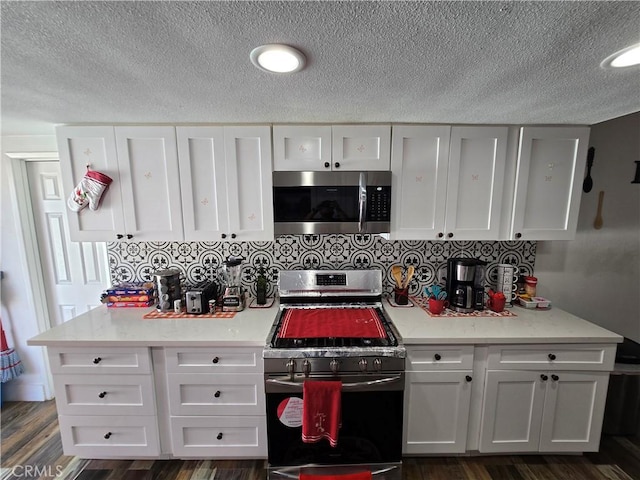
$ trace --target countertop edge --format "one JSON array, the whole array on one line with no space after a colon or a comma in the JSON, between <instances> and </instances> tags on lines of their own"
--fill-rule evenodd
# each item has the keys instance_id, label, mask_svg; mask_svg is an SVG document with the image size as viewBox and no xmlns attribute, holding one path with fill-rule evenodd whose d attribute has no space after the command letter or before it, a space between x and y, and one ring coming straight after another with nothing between
<instances>
[{"instance_id":1,"label":"countertop edge","mask_svg":"<svg viewBox=\"0 0 640 480\"><path fill-rule=\"evenodd\" d=\"M67 340L28 340L26 345L31 346L54 347L66 347L70 346L79 347L144 347L148 348L159 347L182 347L186 346L193 347L258 347L262 348L266 345L264 341L259 342L226 340L208 341L201 340L193 341L182 340L170 341L145 341L137 340L133 341L121 340L78 340L71 339Z\"/></svg>"}]
</instances>

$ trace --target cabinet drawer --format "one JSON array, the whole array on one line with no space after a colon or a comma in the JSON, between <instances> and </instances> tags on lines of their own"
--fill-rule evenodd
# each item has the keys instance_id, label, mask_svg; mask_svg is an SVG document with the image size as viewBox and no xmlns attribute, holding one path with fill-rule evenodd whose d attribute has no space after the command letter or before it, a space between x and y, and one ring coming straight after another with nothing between
<instances>
[{"instance_id":1,"label":"cabinet drawer","mask_svg":"<svg viewBox=\"0 0 640 480\"><path fill-rule=\"evenodd\" d=\"M210 458L214 457L233 458L267 458L266 420L264 416L230 417L217 417L171 417L172 455L185 458L190 457Z\"/></svg>"},{"instance_id":2,"label":"cabinet drawer","mask_svg":"<svg viewBox=\"0 0 640 480\"><path fill-rule=\"evenodd\" d=\"M573 345L563 344L550 344L546 345L521 345L495 346L489 347L487 364L489 369L558 370L596 370L609 371L613 369L615 359L616 345L599 345L577 344Z\"/></svg>"},{"instance_id":3,"label":"cabinet drawer","mask_svg":"<svg viewBox=\"0 0 640 480\"><path fill-rule=\"evenodd\" d=\"M205 347L201 348L165 348L167 371L171 373L263 373L262 349L229 348L219 347Z\"/></svg>"},{"instance_id":4,"label":"cabinet drawer","mask_svg":"<svg viewBox=\"0 0 640 480\"><path fill-rule=\"evenodd\" d=\"M157 457L160 452L156 416L72 416L62 415L58 417L64 453L66 455L76 455L83 458L126 458Z\"/></svg>"},{"instance_id":5,"label":"cabinet drawer","mask_svg":"<svg viewBox=\"0 0 640 480\"><path fill-rule=\"evenodd\" d=\"M66 374L70 373L113 374L130 374L151 373L151 365L149 348L103 347L83 347L73 348L49 347L48 351L52 373L61 373Z\"/></svg>"},{"instance_id":6,"label":"cabinet drawer","mask_svg":"<svg viewBox=\"0 0 640 480\"><path fill-rule=\"evenodd\" d=\"M260 415L265 413L264 394L264 377L260 374L168 374L168 386L170 411L172 415Z\"/></svg>"},{"instance_id":7,"label":"cabinet drawer","mask_svg":"<svg viewBox=\"0 0 640 480\"><path fill-rule=\"evenodd\" d=\"M408 371L443 370L463 370L472 369L474 348L472 345L468 346L429 346L407 347L407 365L406 367Z\"/></svg>"},{"instance_id":8,"label":"cabinet drawer","mask_svg":"<svg viewBox=\"0 0 640 480\"><path fill-rule=\"evenodd\" d=\"M54 375L54 383L58 413L72 415L155 415L154 391L152 377L148 375Z\"/></svg>"}]
</instances>

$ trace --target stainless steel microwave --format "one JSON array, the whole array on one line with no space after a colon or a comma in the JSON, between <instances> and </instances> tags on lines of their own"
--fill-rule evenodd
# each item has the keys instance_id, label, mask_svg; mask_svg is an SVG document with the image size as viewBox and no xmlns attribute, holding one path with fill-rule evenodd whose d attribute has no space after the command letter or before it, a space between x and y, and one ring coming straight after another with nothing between
<instances>
[{"instance_id":1,"label":"stainless steel microwave","mask_svg":"<svg viewBox=\"0 0 640 480\"><path fill-rule=\"evenodd\" d=\"M292 234L366 233L390 233L391 196L391 171L343 172L310 171L306 172L292 171L275 171L273 175L274 229L275 235Z\"/></svg>"}]
</instances>

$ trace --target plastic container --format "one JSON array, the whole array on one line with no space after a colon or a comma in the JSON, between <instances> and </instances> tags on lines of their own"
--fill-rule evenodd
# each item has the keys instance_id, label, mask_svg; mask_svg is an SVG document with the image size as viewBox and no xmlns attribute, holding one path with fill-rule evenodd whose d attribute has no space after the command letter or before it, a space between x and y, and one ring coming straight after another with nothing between
<instances>
[{"instance_id":1,"label":"plastic container","mask_svg":"<svg viewBox=\"0 0 640 480\"><path fill-rule=\"evenodd\" d=\"M529 276L525 277L525 293L531 297L535 297L536 296L537 278L532 276Z\"/></svg>"}]
</instances>

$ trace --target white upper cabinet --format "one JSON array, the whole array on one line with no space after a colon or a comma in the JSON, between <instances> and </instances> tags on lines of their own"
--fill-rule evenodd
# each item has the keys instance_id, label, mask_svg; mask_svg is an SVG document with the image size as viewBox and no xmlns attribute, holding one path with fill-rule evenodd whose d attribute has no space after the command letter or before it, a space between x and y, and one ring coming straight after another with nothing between
<instances>
[{"instance_id":1,"label":"white upper cabinet","mask_svg":"<svg viewBox=\"0 0 640 480\"><path fill-rule=\"evenodd\" d=\"M589 127L522 127L520 137L515 192L510 235L510 239L533 240L566 240L573 239L576 231L581 195L581 188L588 147Z\"/></svg>"},{"instance_id":2,"label":"white upper cabinet","mask_svg":"<svg viewBox=\"0 0 640 480\"><path fill-rule=\"evenodd\" d=\"M298 126L294 125L273 125L273 131L274 171L313 171L330 170L332 160L331 141L332 131L331 126L313 125Z\"/></svg>"},{"instance_id":3,"label":"white upper cabinet","mask_svg":"<svg viewBox=\"0 0 640 480\"><path fill-rule=\"evenodd\" d=\"M140 241L178 241L183 239L183 225L175 131L175 127L157 127L115 127L115 133L123 203L123 211L127 235L133 235L133 239Z\"/></svg>"},{"instance_id":4,"label":"white upper cabinet","mask_svg":"<svg viewBox=\"0 0 640 480\"><path fill-rule=\"evenodd\" d=\"M447 171L451 126L393 126L393 134L391 163L392 177L392 194L391 235L392 239L436 239L439 233L443 233L445 212Z\"/></svg>"},{"instance_id":5,"label":"white upper cabinet","mask_svg":"<svg viewBox=\"0 0 640 480\"><path fill-rule=\"evenodd\" d=\"M336 125L332 126L318 125L275 125L273 129L274 149L274 171L321 171L325 170L344 171L388 171L390 167L390 145L391 129L389 125Z\"/></svg>"}]
</instances>

